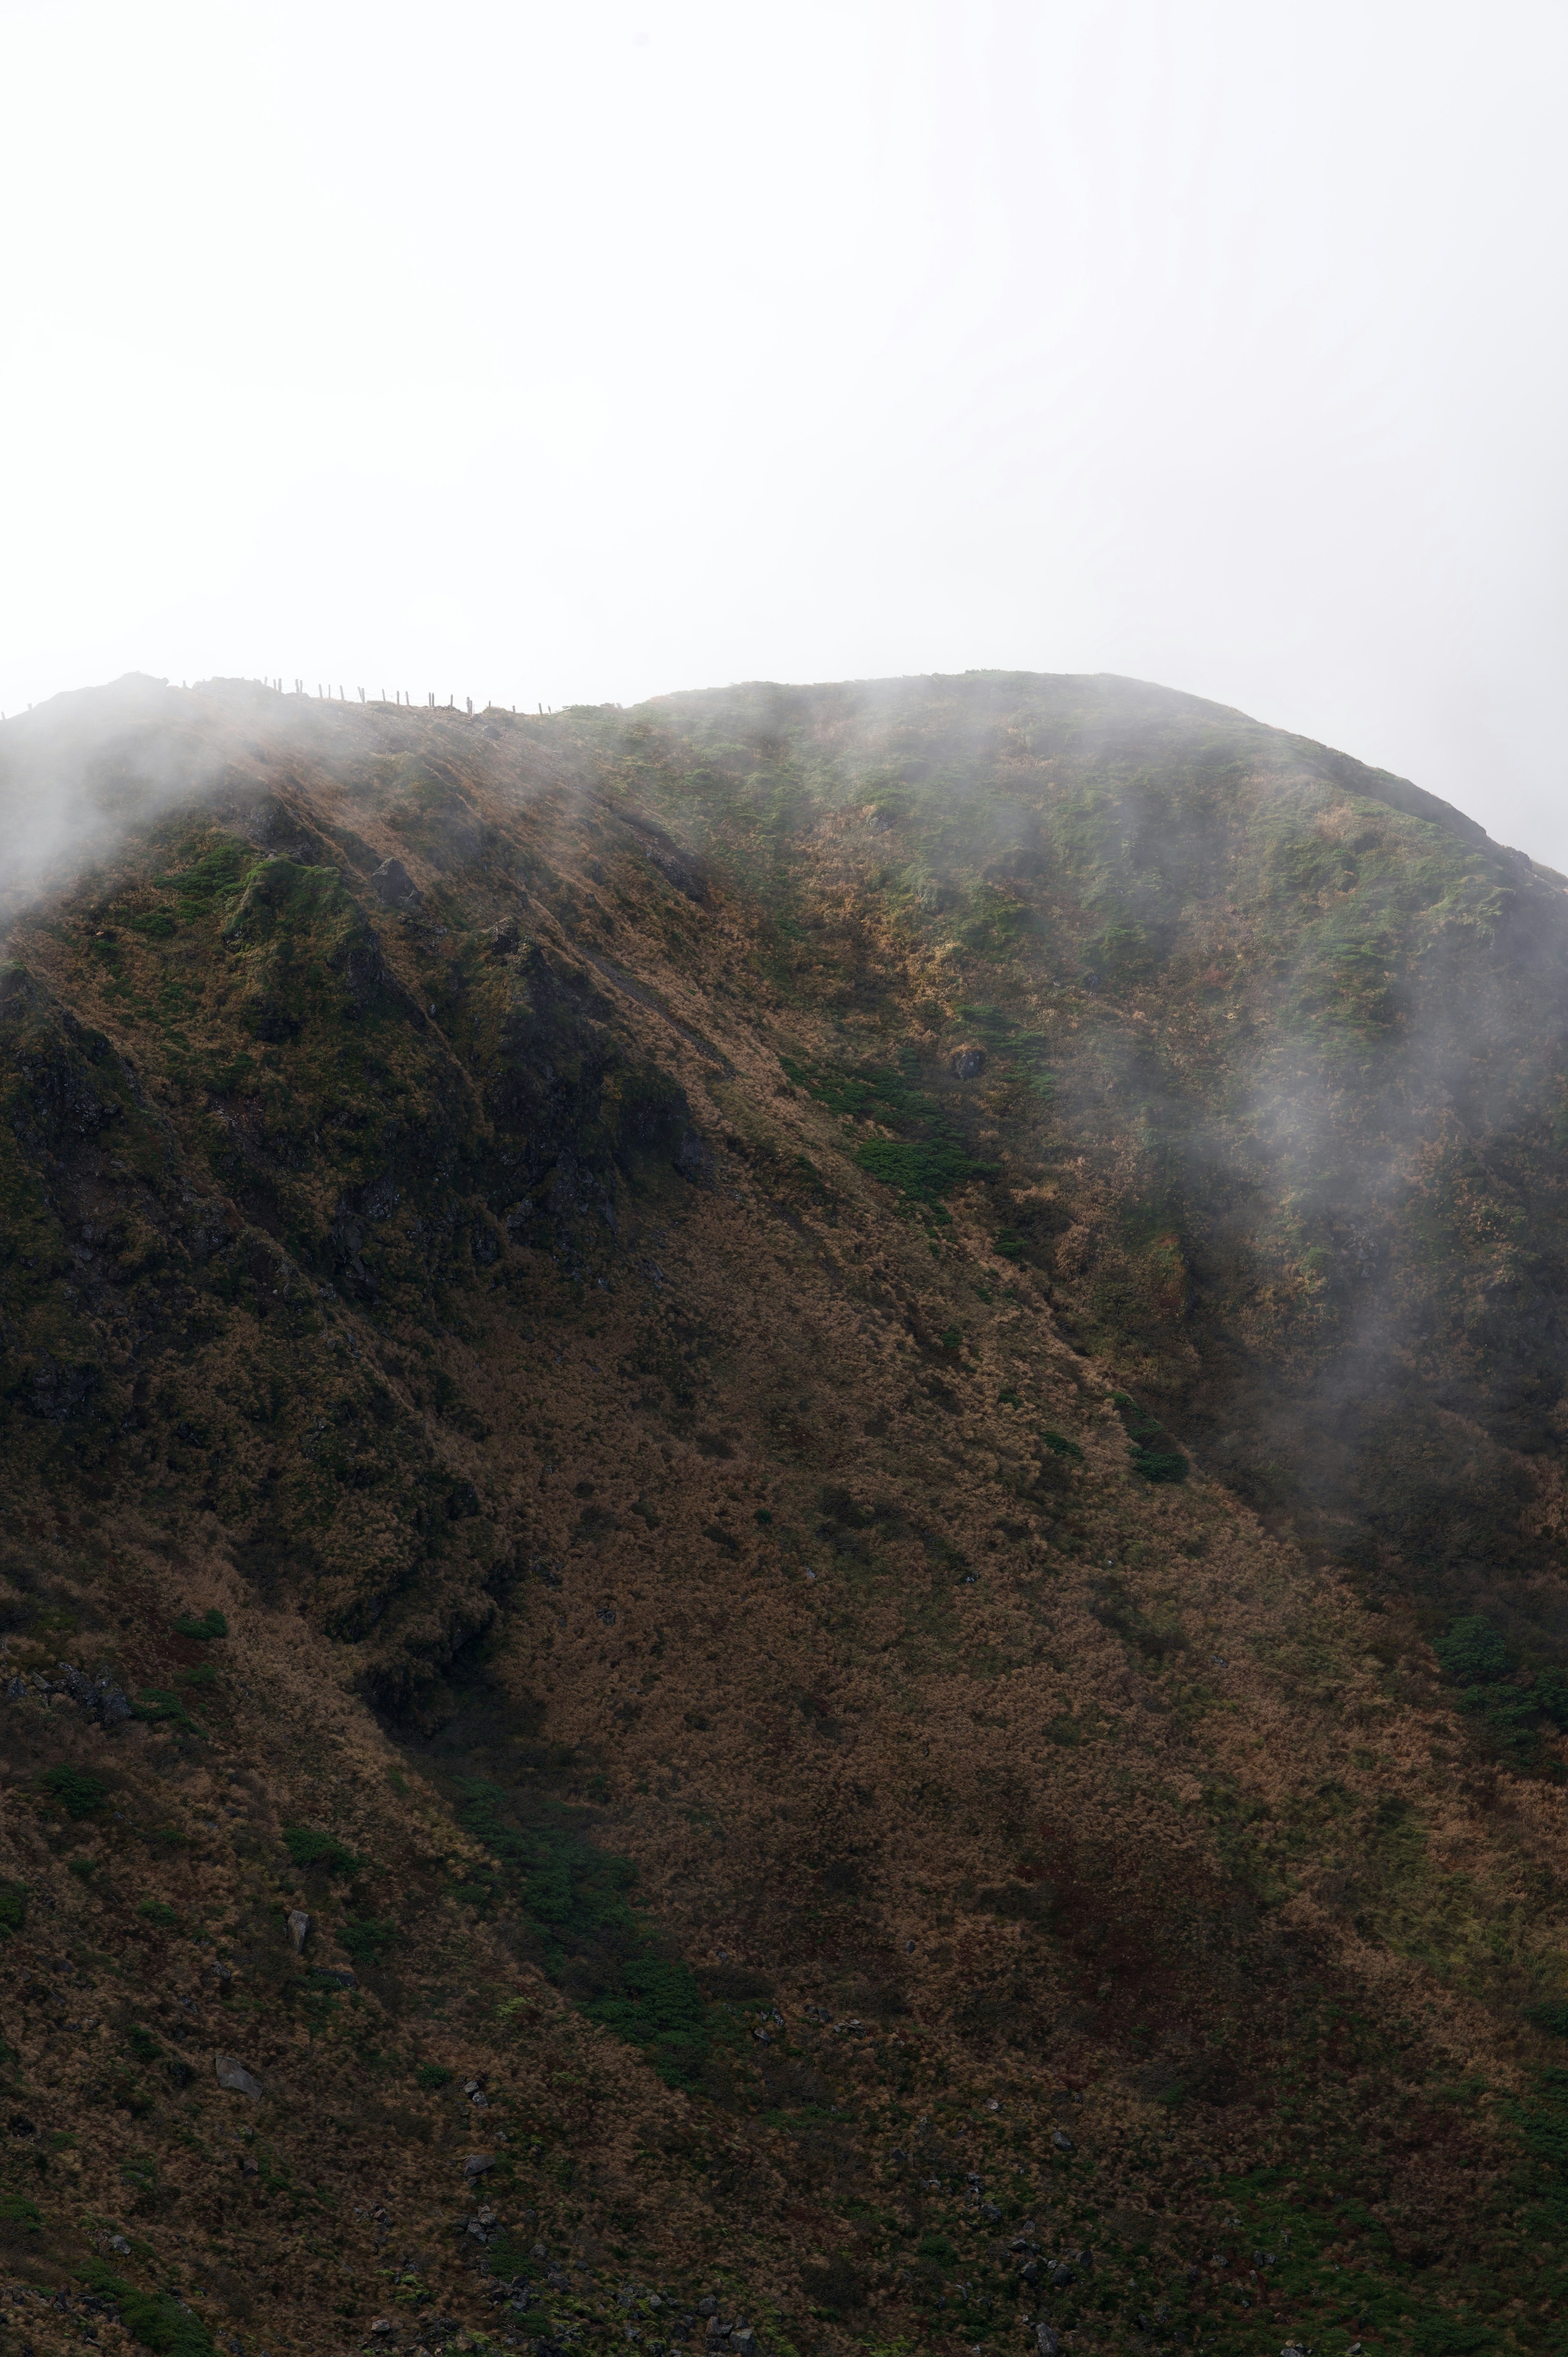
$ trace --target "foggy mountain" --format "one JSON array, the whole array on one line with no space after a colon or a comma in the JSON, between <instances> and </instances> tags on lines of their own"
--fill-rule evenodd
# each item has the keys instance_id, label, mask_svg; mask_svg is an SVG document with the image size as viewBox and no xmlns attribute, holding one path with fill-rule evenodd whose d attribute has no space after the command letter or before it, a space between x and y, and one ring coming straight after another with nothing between
<instances>
[{"instance_id":1,"label":"foggy mountain","mask_svg":"<svg viewBox=\"0 0 1568 2357\"><path fill-rule=\"evenodd\" d=\"M16 2328L38 2349L469 2349L821 2352L1552 2351L1561 2341L1568 2136L1563 1396L1568 1379L1568 885L1415 785L1201 699L1119 678L991 673L806 687L761 684L534 716L337 705L220 680L186 693L141 677L58 700L0 727L0 1254L3 2155L0 2227Z\"/></svg>"}]
</instances>

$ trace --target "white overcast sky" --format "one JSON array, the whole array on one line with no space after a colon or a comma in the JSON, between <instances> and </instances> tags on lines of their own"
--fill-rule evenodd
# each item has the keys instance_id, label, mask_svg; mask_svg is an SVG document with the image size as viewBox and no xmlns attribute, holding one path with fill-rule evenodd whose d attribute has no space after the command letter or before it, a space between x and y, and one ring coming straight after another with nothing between
<instances>
[{"instance_id":1,"label":"white overcast sky","mask_svg":"<svg viewBox=\"0 0 1568 2357\"><path fill-rule=\"evenodd\" d=\"M759 677L806 680L994 666L1123 672L1213 695L1414 777L1536 855L1568 866L1565 751L1564 104L1568 10L1514 0L1010 0L444 1L442 6L234 0L0 0L0 709L135 668L190 680L216 672L553 705Z\"/></svg>"}]
</instances>

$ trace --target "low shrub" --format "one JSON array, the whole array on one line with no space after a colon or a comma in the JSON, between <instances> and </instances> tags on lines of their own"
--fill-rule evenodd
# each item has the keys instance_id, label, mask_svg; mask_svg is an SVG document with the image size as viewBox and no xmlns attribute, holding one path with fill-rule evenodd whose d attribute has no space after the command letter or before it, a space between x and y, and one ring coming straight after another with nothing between
<instances>
[{"instance_id":1,"label":"low shrub","mask_svg":"<svg viewBox=\"0 0 1568 2357\"><path fill-rule=\"evenodd\" d=\"M1084 1462L1084 1451L1079 1444L1053 1430L1045 1430L1040 1433L1041 1442L1046 1448L1058 1457L1078 1463Z\"/></svg>"},{"instance_id":2,"label":"low shrub","mask_svg":"<svg viewBox=\"0 0 1568 2357\"><path fill-rule=\"evenodd\" d=\"M174 1623L175 1632L183 1637L205 1641L227 1637L229 1631L226 1616L218 1609L211 1609L200 1616L188 1613L180 1616Z\"/></svg>"},{"instance_id":3,"label":"low shrub","mask_svg":"<svg viewBox=\"0 0 1568 2357\"><path fill-rule=\"evenodd\" d=\"M374 1961L397 1937L396 1926L390 1922L369 1919L349 1918L343 1926L340 1934L340 1943L347 1953L357 1961Z\"/></svg>"},{"instance_id":4,"label":"low shrub","mask_svg":"<svg viewBox=\"0 0 1568 2357\"><path fill-rule=\"evenodd\" d=\"M283 1838L292 1863L300 1869L322 1867L331 1876L349 1876L363 1870L364 1862L334 1836L320 1831L298 1826L285 1826L283 1830Z\"/></svg>"},{"instance_id":5,"label":"low shrub","mask_svg":"<svg viewBox=\"0 0 1568 2357\"><path fill-rule=\"evenodd\" d=\"M1466 1686L1480 1684L1504 1677L1509 1667L1509 1651L1503 1636L1484 1615L1472 1615L1456 1619L1444 1634L1434 1641L1434 1651L1444 1673L1456 1684Z\"/></svg>"},{"instance_id":6,"label":"low shrub","mask_svg":"<svg viewBox=\"0 0 1568 2357\"><path fill-rule=\"evenodd\" d=\"M180 1695L171 1689L145 1688L141 1691L134 1706L135 1716L145 1722L172 1724L186 1731L199 1734L200 1730L190 1717Z\"/></svg>"},{"instance_id":7,"label":"low shrub","mask_svg":"<svg viewBox=\"0 0 1568 2357\"><path fill-rule=\"evenodd\" d=\"M1130 1443L1133 1473L1153 1483L1178 1483L1186 1480L1189 1462L1160 1423L1123 1391L1110 1394L1120 1415Z\"/></svg>"},{"instance_id":8,"label":"low shrub","mask_svg":"<svg viewBox=\"0 0 1568 2357\"><path fill-rule=\"evenodd\" d=\"M79 2279L89 2291L113 2303L118 2309L121 2323L135 2341L159 2357L217 2357L217 2346L204 2323L168 2292L145 2292L115 2274L103 2262L93 2260L79 2271Z\"/></svg>"},{"instance_id":9,"label":"low shrub","mask_svg":"<svg viewBox=\"0 0 1568 2357\"><path fill-rule=\"evenodd\" d=\"M975 1178L990 1175L991 1167L975 1162L961 1145L905 1141L878 1137L865 1141L856 1150L854 1160L869 1174L910 1200L930 1203Z\"/></svg>"},{"instance_id":10,"label":"low shrub","mask_svg":"<svg viewBox=\"0 0 1568 2357\"><path fill-rule=\"evenodd\" d=\"M47 1770L41 1781L45 1789L68 1816L80 1821L102 1806L107 1796L108 1787L104 1781L91 1772L67 1765L60 1765Z\"/></svg>"}]
</instances>

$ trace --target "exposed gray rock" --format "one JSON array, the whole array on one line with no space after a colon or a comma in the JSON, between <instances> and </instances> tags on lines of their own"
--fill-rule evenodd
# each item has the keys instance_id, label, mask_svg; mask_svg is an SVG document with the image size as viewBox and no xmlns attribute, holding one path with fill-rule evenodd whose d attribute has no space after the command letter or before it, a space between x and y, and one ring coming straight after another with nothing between
<instances>
[{"instance_id":1,"label":"exposed gray rock","mask_svg":"<svg viewBox=\"0 0 1568 2357\"><path fill-rule=\"evenodd\" d=\"M487 2173L495 2164L496 2157L494 2153L473 2153L466 2157L463 2165L464 2177L470 2181Z\"/></svg>"},{"instance_id":2,"label":"exposed gray rock","mask_svg":"<svg viewBox=\"0 0 1568 2357\"><path fill-rule=\"evenodd\" d=\"M216 2076L220 2086L227 2091L238 2093L252 2099L262 2099L264 2093L263 2086L231 2056L220 2053L214 2056Z\"/></svg>"},{"instance_id":3,"label":"exposed gray rock","mask_svg":"<svg viewBox=\"0 0 1568 2357\"><path fill-rule=\"evenodd\" d=\"M953 1076L962 1082L979 1078L986 1067L986 1052L978 1046L968 1045L958 1049L949 1059L949 1068Z\"/></svg>"},{"instance_id":4,"label":"exposed gray rock","mask_svg":"<svg viewBox=\"0 0 1568 2357\"><path fill-rule=\"evenodd\" d=\"M311 1919L308 1913L298 1910L289 1910L287 1917L287 1929L292 1946L296 1953L303 1953L305 1943L311 1926Z\"/></svg>"},{"instance_id":5,"label":"exposed gray rock","mask_svg":"<svg viewBox=\"0 0 1568 2357\"><path fill-rule=\"evenodd\" d=\"M385 906L413 909L422 904L424 897L400 861L392 857L382 862L368 879L371 889Z\"/></svg>"}]
</instances>

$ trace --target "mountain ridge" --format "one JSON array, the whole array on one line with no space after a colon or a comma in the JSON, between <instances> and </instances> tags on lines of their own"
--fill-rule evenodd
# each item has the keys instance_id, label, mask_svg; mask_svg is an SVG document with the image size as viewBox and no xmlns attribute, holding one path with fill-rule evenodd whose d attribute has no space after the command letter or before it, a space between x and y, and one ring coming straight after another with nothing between
<instances>
[{"instance_id":1,"label":"mountain ridge","mask_svg":"<svg viewBox=\"0 0 1568 2357\"><path fill-rule=\"evenodd\" d=\"M1413 788L1208 705L1131 683L1004 675L733 691L539 717L314 704L238 683L113 689L0 742L0 794L113 823L101 848L42 843L13 897L0 1002L6 1628L5 1834L21 2001L2 2018L21 2132L5 2147L11 2264L104 2340L183 2331L318 2348L655 2343L776 2350L1256 2347L1259 2334L1427 2352L1552 2345L1530 2245L1560 2215L1552 2011L1568 2002L1562 1896L1562 1014L1568 924L1557 882ZM45 2001L63 1957L80 2009Z\"/></svg>"}]
</instances>

